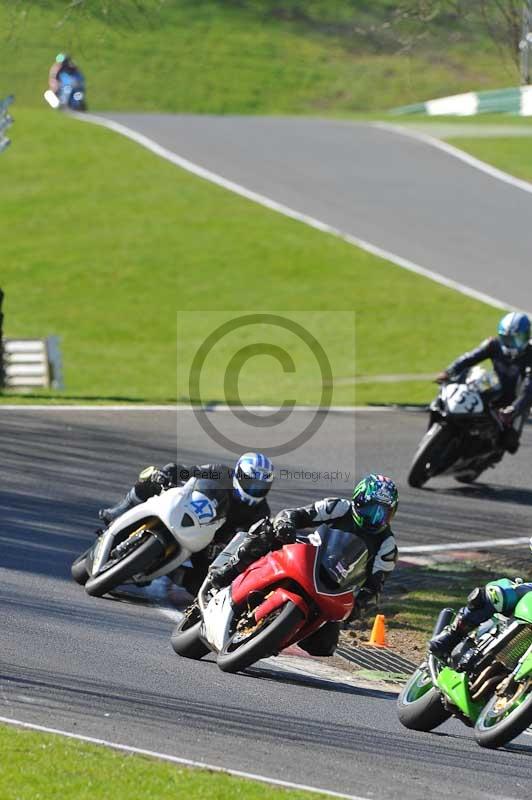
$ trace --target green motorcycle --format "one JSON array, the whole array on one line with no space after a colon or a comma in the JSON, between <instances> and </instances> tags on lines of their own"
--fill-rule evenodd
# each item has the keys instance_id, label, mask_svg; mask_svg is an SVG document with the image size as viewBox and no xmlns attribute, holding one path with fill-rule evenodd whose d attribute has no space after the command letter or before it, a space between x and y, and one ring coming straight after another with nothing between
<instances>
[{"instance_id":1,"label":"green motorcycle","mask_svg":"<svg viewBox=\"0 0 532 800\"><path fill-rule=\"evenodd\" d=\"M532 592L520 598L511 618L496 615L476 629L454 648L447 663L442 662L429 652L428 656L407 682L398 699L398 714L400 722L407 728L420 731L431 731L454 715L474 730L475 739L481 747L497 748L511 741L532 725ZM432 636L439 634L453 619L455 612L451 609L442 609Z\"/></svg>"}]
</instances>

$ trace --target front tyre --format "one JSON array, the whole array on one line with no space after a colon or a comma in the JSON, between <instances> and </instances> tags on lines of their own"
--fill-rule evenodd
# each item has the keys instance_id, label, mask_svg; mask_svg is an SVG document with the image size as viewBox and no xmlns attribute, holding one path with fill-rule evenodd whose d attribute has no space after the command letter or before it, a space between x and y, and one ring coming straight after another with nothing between
<instances>
[{"instance_id":1,"label":"front tyre","mask_svg":"<svg viewBox=\"0 0 532 800\"><path fill-rule=\"evenodd\" d=\"M532 681L513 687L511 696L505 696L493 695L481 712L475 725L474 733L477 743L481 746L487 748L498 748L511 741L532 725Z\"/></svg>"},{"instance_id":2,"label":"front tyre","mask_svg":"<svg viewBox=\"0 0 532 800\"><path fill-rule=\"evenodd\" d=\"M111 591L134 575L145 572L164 556L164 545L157 539L151 535L122 558L94 577L90 577L85 584L85 589L90 596L99 597Z\"/></svg>"},{"instance_id":3,"label":"front tyre","mask_svg":"<svg viewBox=\"0 0 532 800\"><path fill-rule=\"evenodd\" d=\"M442 704L440 692L434 687L428 670L420 667L411 677L404 687L398 698L397 705L398 716L402 725L412 730L423 731L427 732L433 730L447 720L451 715Z\"/></svg>"},{"instance_id":4,"label":"front tyre","mask_svg":"<svg viewBox=\"0 0 532 800\"><path fill-rule=\"evenodd\" d=\"M258 622L252 630L235 631L217 657L217 662L220 669L225 672L235 673L243 670L259 660L277 654L284 642L289 640L290 636L300 627L305 617L302 611L293 603L289 601L286 604L275 610Z\"/></svg>"},{"instance_id":5,"label":"front tyre","mask_svg":"<svg viewBox=\"0 0 532 800\"><path fill-rule=\"evenodd\" d=\"M445 426L435 422L426 433L422 440L415 454L408 477L408 482L411 487L416 488L420 488L428 481L430 477L440 472L449 465L442 465L442 455L447 450L449 445L453 438L452 432Z\"/></svg>"},{"instance_id":6,"label":"front tyre","mask_svg":"<svg viewBox=\"0 0 532 800\"><path fill-rule=\"evenodd\" d=\"M171 636L171 645L175 653L183 657L198 660L209 653L209 649L200 638L200 634L202 625L202 618L201 613L198 607L194 605L187 610L175 628Z\"/></svg>"}]
</instances>

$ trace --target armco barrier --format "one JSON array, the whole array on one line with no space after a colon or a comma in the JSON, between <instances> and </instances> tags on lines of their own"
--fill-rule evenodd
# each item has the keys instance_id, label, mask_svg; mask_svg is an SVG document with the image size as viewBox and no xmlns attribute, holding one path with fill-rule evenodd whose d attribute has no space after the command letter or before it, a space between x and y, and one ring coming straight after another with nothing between
<instances>
[{"instance_id":1,"label":"armco barrier","mask_svg":"<svg viewBox=\"0 0 532 800\"><path fill-rule=\"evenodd\" d=\"M6 131L13 123L13 119L8 110L14 100L14 96L12 95L3 100L0 100L0 153L8 147L11 142L9 138L6 135Z\"/></svg>"},{"instance_id":2,"label":"armco barrier","mask_svg":"<svg viewBox=\"0 0 532 800\"><path fill-rule=\"evenodd\" d=\"M3 362L4 388L11 389L45 388L64 389L62 369L62 363L59 338L55 336L51 336L44 339L3 339Z\"/></svg>"}]
</instances>

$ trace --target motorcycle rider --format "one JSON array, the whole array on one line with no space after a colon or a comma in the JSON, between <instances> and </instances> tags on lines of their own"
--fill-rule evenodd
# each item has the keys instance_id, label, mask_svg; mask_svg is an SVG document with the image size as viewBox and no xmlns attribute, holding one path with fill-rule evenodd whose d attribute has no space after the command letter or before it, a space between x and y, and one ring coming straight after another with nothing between
<instances>
[{"instance_id":1,"label":"motorcycle rider","mask_svg":"<svg viewBox=\"0 0 532 800\"><path fill-rule=\"evenodd\" d=\"M468 595L466 605L459 610L452 623L444 628L440 634L432 638L429 643L429 649L437 658L446 659L459 642L470 632L482 623L488 620L496 613L508 616L512 614L517 604L522 597L532 591L532 582L525 582L519 578L512 580L505 578L490 582L483 587L477 587ZM532 537L529 544L532 552Z\"/></svg>"},{"instance_id":2,"label":"motorcycle rider","mask_svg":"<svg viewBox=\"0 0 532 800\"><path fill-rule=\"evenodd\" d=\"M238 460L234 468L224 464L188 465L169 463L161 468L150 466L142 470L136 483L119 503L113 507L99 510L99 516L107 525L131 508L158 494L163 490L183 484L192 477L215 478L229 477L232 481L233 491L225 521L217 531L213 540L207 548L191 556L192 569L186 569L182 585L192 596L196 594L207 573L208 567L216 556L238 531L247 531L257 521L270 516L270 508L266 498L271 488L274 477L274 466L270 459L262 453L249 452L242 455Z\"/></svg>"},{"instance_id":3,"label":"motorcycle rider","mask_svg":"<svg viewBox=\"0 0 532 800\"><path fill-rule=\"evenodd\" d=\"M329 523L336 529L349 532L363 540L369 552L365 580L356 597L355 614L364 609L370 600L377 597L381 592L386 578L395 567L398 553L395 539L390 524L398 505L398 493L395 483L389 478L379 474L371 473L362 478L354 488L352 500L341 498L325 498L307 506L283 510L277 514L272 524L255 525L247 534L236 552L223 567L210 570L210 583L215 588L221 588L228 585L253 562L271 551L296 541L296 532L323 523ZM314 655L332 655L337 645L341 622L328 622L298 645Z\"/></svg>"},{"instance_id":4,"label":"motorcycle rider","mask_svg":"<svg viewBox=\"0 0 532 800\"><path fill-rule=\"evenodd\" d=\"M61 84L61 77L62 73L67 73L70 75L78 75L82 81L83 80L83 76L80 70L67 53L58 53L49 71L49 87L58 97Z\"/></svg>"},{"instance_id":5,"label":"motorcycle rider","mask_svg":"<svg viewBox=\"0 0 532 800\"><path fill-rule=\"evenodd\" d=\"M435 378L439 383L457 379L460 373L489 358L500 382L501 390L495 401L501 421L504 426L500 441L503 448L513 455L518 451L521 432L532 405L532 360L531 325L529 317L525 313L512 312L505 315L499 322L497 337L488 338L475 349L461 356Z\"/></svg>"}]
</instances>

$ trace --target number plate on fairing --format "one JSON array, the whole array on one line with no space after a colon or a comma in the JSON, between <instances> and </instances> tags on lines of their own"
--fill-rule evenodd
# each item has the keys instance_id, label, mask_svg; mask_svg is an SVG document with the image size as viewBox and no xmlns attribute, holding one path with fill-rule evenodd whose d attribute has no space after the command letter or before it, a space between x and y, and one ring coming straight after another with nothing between
<instances>
[{"instance_id":1,"label":"number plate on fairing","mask_svg":"<svg viewBox=\"0 0 532 800\"><path fill-rule=\"evenodd\" d=\"M450 414L481 414L484 410L484 403L479 393L470 389L465 384L449 384L442 389L442 395Z\"/></svg>"}]
</instances>

